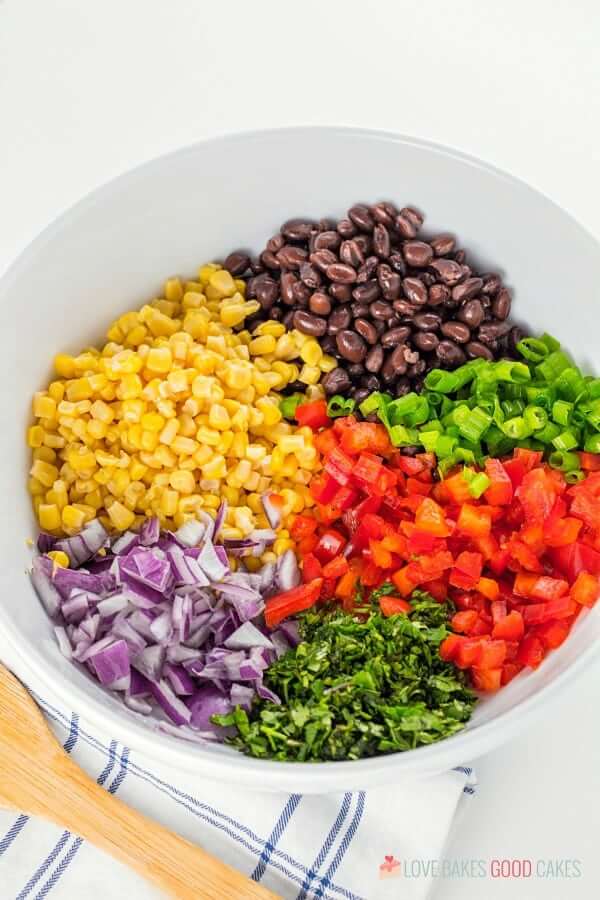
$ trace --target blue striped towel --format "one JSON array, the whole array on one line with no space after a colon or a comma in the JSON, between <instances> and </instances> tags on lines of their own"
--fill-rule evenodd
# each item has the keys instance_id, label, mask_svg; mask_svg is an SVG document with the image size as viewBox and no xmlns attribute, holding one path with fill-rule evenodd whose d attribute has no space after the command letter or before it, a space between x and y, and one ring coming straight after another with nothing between
<instances>
[{"instance_id":1,"label":"blue striped towel","mask_svg":"<svg viewBox=\"0 0 600 900\"><path fill-rule=\"evenodd\" d=\"M285 898L300 900L376 900L401 896L410 900L426 897L431 885L427 879L401 879L396 860L417 858L436 859L441 857L461 800L475 791L472 771L464 767L413 785L391 786L361 792L319 796L246 792L156 766L116 741L93 733L77 714L60 709L57 704L38 698L56 735L78 764L111 793L211 852ZM46 823L0 809L0 900L43 900L47 897L94 900L157 900L163 895L142 879L79 838ZM386 858L395 860L391 866L385 866Z\"/></svg>"}]
</instances>

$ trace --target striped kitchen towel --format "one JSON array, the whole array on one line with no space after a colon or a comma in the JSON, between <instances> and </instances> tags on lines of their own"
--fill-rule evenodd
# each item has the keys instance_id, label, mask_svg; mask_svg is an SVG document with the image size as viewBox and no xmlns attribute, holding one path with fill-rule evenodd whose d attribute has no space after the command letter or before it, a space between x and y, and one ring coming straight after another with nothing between
<instances>
[{"instance_id":1,"label":"striped kitchen towel","mask_svg":"<svg viewBox=\"0 0 600 900\"><path fill-rule=\"evenodd\" d=\"M159 767L122 745L93 732L75 713L67 712L54 703L38 699L58 737L75 761L111 793L211 852L285 898L300 900L386 900L401 896L406 900L425 898L433 886L428 878L402 878L402 859L440 859L460 803L474 791L474 777L467 767L409 785L383 787L363 792L316 796L247 792ZM156 900L163 895L142 879L79 838L42 821L0 810L0 900L80 900Z\"/></svg>"}]
</instances>

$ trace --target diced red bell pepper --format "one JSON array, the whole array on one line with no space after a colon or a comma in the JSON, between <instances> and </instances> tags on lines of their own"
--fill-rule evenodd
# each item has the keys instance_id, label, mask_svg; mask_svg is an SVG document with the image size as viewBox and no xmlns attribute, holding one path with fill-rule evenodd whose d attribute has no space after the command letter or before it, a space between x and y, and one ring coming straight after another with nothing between
<instances>
[{"instance_id":1,"label":"diced red bell pepper","mask_svg":"<svg viewBox=\"0 0 600 900\"><path fill-rule=\"evenodd\" d=\"M334 429L330 428L313 435L313 444L320 454L327 456L335 448L340 446Z\"/></svg>"},{"instance_id":2,"label":"diced red bell pepper","mask_svg":"<svg viewBox=\"0 0 600 900\"><path fill-rule=\"evenodd\" d=\"M513 484L501 461L493 458L488 458L485 463L485 471L491 483L484 493L484 497L487 503L493 506L503 506L511 503L513 496Z\"/></svg>"},{"instance_id":3,"label":"diced red bell pepper","mask_svg":"<svg viewBox=\"0 0 600 900\"><path fill-rule=\"evenodd\" d=\"M500 689L502 681L503 668L488 668L484 669L473 667L471 670L471 675L473 686L477 691L484 692L494 692Z\"/></svg>"},{"instance_id":4,"label":"diced red bell pepper","mask_svg":"<svg viewBox=\"0 0 600 900\"><path fill-rule=\"evenodd\" d=\"M600 470L600 454L581 451L579 454L581 468L585 471L596 471Z\"/></svg>"},{"instance_id":5,"label":"diced red bell pepper","mask_svg":"<svg viewBox=\"0 0 600 900\"><path fill-rule=\"evenodd\" d=\"M474 538L484 537L490 533L491 527L491 514L483 507L479 507L465 502L461 507L459 516L457 522L457 530L463 534L467 535Z\"/></svg>"},{"instance_id":6,"label":"diced red bell pepper","mask_svg":"<svg viewBox=\"0 0 600 900\"><path fill-rule=\"evenodd\" d=\"M513 486L513 490L516 490L520 485L527 471L527 470L523 461L514 457L513 459L503 460L503 466L511 481Z\"/></svg>"},{"instance_id":7,"label":"diced red bell pepper","mask_svg":"<svg viewBox=\"0 0 600 900\"><path fill-rule=\"evenodd\" d=\"M327 414L327 402L324 400L316 400L311 402L302 404L296 407L295 416L296 420L301 427L307 426L314 430L330 425L331 421Z\"/></svg>"},{"instance_id":8,"label":"diced red bell pepper","mask_svg":"<svg viewBox=\"0 0 600 900\"><path fill-rule=\"evenodd\" d=\"M477 663L480 655L480 648L482 643L482 639L478 637L476 638L466 638L461 640L454 657L457 666L462 669L469 668Z\"/></svg>"},{"instance_id":9,"label":"diced red bell pepper","mask_svg":"<svg viewBox=\"0 0 600 900\"><path fill-rule=\"evenodd\" d=\"M403 531L408 535L407 548L408 553L412 555L417 555L430 553L437 549L442 549L443 545L440 546L440 540L433 534L420 531L416 529L413 523L403 522L402 525Z\"/></svg>"},{"instance_id":10,"label":"diced red bell pepper","mask_svg":"<svg viewBox=\"0 0 600 900\"><path fill-rule=\"evenodd\" d=\"M543 524L551 514L557 495L556 486L546 470L540 467L527 472L517 490L516 495L524 511L525 519L528 524L535 523Z\"/></svg>"},{"instance_id":11,"label":"diced red bell pepper","mask_svg":"<svg viewBox=\"0 0 600 900\"><path fill-rule=\"evenodd\" d=\"M477 660L474 664L480 669L492 669L501 667L506 658L506 645L504 641L496 639L497 640L482 640L480 644Z\"/></svg>"},{"instance_id":12,"label":"diced red bell pepper","mask_svg":"<svg viewBox=\"0 0 600 900\"><path fill-rule=\"evenodd\" d=\"M485 613L482 611L478 617L477 621L474 624L469 633L470 637L490 635L492 628L492 624L488 617L485 617Z\"/></svg>"},{"instance_id":13,"label":"diced red bell pepper","mask_svg":"<svg viewBox=\"0 0 600 900\"><path fill-rule=\"evenodd\" d=\"M449 634L441 643L439 647L439 654L442 660L447 662L455 659L461 644L464 639L458 635L454 634Z\"/></svg>"},{"instance_id":14,"label":"diced red bell pepper","mask_svg":"<svg viewBox=\"0 0 600 900\"><path fill-rule=\"evenodd\" d=\"M510 682L523 668L522 664L520 664L513 662L506 662L502 668L501 686L504 686Z\"/></svg>"},{"instance_id":15,"label":"diced red bell pepper","mask_svg":"<svg viewBox=\"0 0 600 900\"><path fill-rule=\"evenodd\" d=\"M514 588L514 593L518 596L540 600L546 602L555 598L560 597L567 593L569 588L568 583L563 580L541 575L531 575L528 573L520 573L515 577Z\"/></svg>"},{"instance_id":16,"label":"diced red bell pepper","mask_svg":"<svg viewBox=\"0 0 600 900\"><path fill-rule=\"evenodd\" d=\"M523 448L517 447L513 452L513 458L522 462L527 472L538 466L541 463L543 454L542 451L534 451L527 448Z\"/></svg>"},{"instance_id":17,"label":"diced red bell pepper","mask_svg":"<svg viewBox=\"0 0 600 900\"><path fill-rule=\"evenodd\" d=\"M484 552L484 557L488 560L489 566L496 575L500 576L506 571L510 558L510 551L506 548L498 549L494 555L487 557ZM477 545L481 551L481 544L479 541Z\"/></svg>"},{"instance_id":18,"label":"diced red bell pepper","mask_svg":"<svg viewBox=\"0 0 600 900\"><path fill-rule=\"evenodd\" d=\"M507 605L506 601L502 600L496 600L491 602L490 606L492 621L494 625L499 621L505 618L508 614L507 609Z\"/></svg>"},{"instance_id":19,"label":"diced red bell pepper","mask_svg":"<svg viewBox=\"0 0 600 900\"><path fill-rule=\"evenodd\" d=\"M295 516L290 529L290 536L296 541L298 541L313 534L317 528L317 520L312 516L299 514Z\"/></svg>"},{"instance_id":20,"label":"diced red bell pepper","mask_svg":"<svg viewBox=\"0 0 600 900\"><path fill-rule=\"evenodd\" d=\"M368 562L364 567L361 578L363 584L367 587L374 587L382 583L384 571L372 562Z\"/></svg>"},{"instance_id":21,"label":"diced red bell pepper","mask_svg":"<svg viewBox=\"0 0 600 900\"><path fill-rule=\"evenodd\" d=\"M299 541L296 548L300 557L302 558L310 553L312 553L318 542L318 536L315 533Z\"/></svg>"},{"instance_id":22,"label":"diced red bell pepper","mask_svg":"<svg viewBox=\"0 0 600 900\"><path fill-rule=\"evenodd\" d=\"M320 601L327 603L333 599L335 595L336 584L337 582L336 578L323 578L323 582L320 593L319 598Z\"/></svg>"},{"instance_id":23,"label":"diced red bell pepper","mask_svg":"<svg viewBox=\"0 0 600 900\"><path fill-rule=\"evenodd\" d=\"M322 564L326 564L341 553L347 541L342 534L336 530L331 528L324 531L314 549L314 554Z\"/></svg>"},{"instance_id":24,"label":"diced red bell pepper","mask_svg":"<svg viewBox=\"0 0 600 900\"><path fill-rule=\"evenodd\" d=\"M471 630L477 621L478 617L477 611L473 610L466 610L464 611L460 611L454 614L450 623L453 630L458 633L469 634Z\"/></svg>"},{"instance_id":25,"label":"diced red bell pepper","mask_svg":"<svg viewBox=\"0 0 600 900\"><path fill-rule=\"evenodd\" d=\"M302 558L301 564L302 574L304 582L310 582L322 575L322 567L320 562L311 552Z\"/></svg>"},{"instance_id":26,"label":"diced red bell pepper","mask_svg":"<svg viewBox=\"0 0 600 900\"><path fill-rule=\"evenodd\" d=\"M507 641L520 641L524 634L524 623L523 616L518 611L513 610L504 617L497 620L494 624L492 632L492 638Z\"/></svg>"},{"instance_id":27,"label":"diced red bell pepper","mask_svg":"<svg viewBox=\"0 0 600 900\"><path fill-rule=\"evenodd\" d=\"M331 507L340 513L341 513L354 506L359 497L359 491L350 485L346 485L338 490L331 503Z\"/></svg>"},{"instance_id":28,"label":"diced red bell pepper","mask_svg":"<svg viewBox=\"0 0 600 900\"><path fill-rule=\"evenodd\" d=\"M391 576L391 580L399 592L402 597L408 597L414 590L417 583L409 577L409 567L408 565L397 571Z\"/></svg>"},{"instance_id":29,"label":"diced red bell pepper","mask_svg":"<svg viewBox=\"0 0 600 900\"><path fill-rule=\"evenodd\" d=\"M450 498L454 504L461 505L473 499L469 489L469 484L465 478L462 471L444 479L443 486L444 490Z\"/></svg>"},{"instance_id":30,"label":"diced red bell pepper","mask_svg":"<svg viewBox=\"0 0 600 900\"><path fill-rule=\"evenodd\" d=\"M599 579L595 576L582 570L572 585L570 593L572 598L580 605L589 607L593 606L598 598L600 591Z\"/></svg>"},{"instance_id":31,"label":"diced red bell pepper","mask_svg":"<svg viewBox=\"0 0 600 900\"><path fill-rule=\"evenodd\" d=\"M545 543L550 547L562 547L574 543L577 539L580 531L583 525L582 521L574 517L567 516L557 519L552 518L543 526L543 532Z\"/></svg>"},{"instance_id":32,"label":"diced red bell pepper","mask_svg":"<svg viewBox=\"0 0 600 900\"><path fill-rule=\"evenodd\" d=\"M388 595L380 598L379 602L382 614L387 617L400 613L405 614L411 611L412 608L410 603L404 599Z\"/></svg>"},{"instance_id":33,"label":"diced red bell pepper","mask_svg":"<svg viewBox=\"0 0 600 900\"><path fill-rule=\"evenodd\" d=\"M349 569L349 563L346 557L342 555L338 555L331 560L324 566L322 571L323 577L328 579L330 578L337 579L343 576Z\"/></svg>"},{"instance_id":34,"label":"diced red bell pepper","mask_svg":"<svg viewBox=\"0 0 600 900\"><path fill-rule=\"evenodd\" d=\"M532 549L525 543L513 537L508 543L507 548L511 559L519 565L530 572L539 573L543 573L543 567L539 559Z\"/></svg>"},{"instance_id":35,"label":"diced red bell pepper","mask_svg":"<svg viewBox=\"0 0 600 900\"><path fill-rule=\"evenodd\" d=\"M600 575L600 552L580 541L576 542L570 545L551 549L549 555L554 566L566 575L569 581L573 582L581 571L586 571L595 575Z\"/></svg>"},{"instance_id":36,"label":"diced red bell pepper","mask_svg":"<svg viewBox=\"0 0 600 900\"><path fill-rule=\"evenodd\" d=\"M446 520L443 509L433 500L429 497L425 497L417 508L415 519L415 526L419 531L432 534L438 537L446 537L451 534L451 530Z\"/></svg>"},{"instance_id":37,"label":"diced red bell pepper","mask_svg":"<svg viewBox=\"0 0 600 900\"><path fill-rule=\"evenodd\" d=\"M381 463L381 458L369 453L361 453L357 460L355 460L352 476L355 481L364 483L368 488L377 484L385 470Z\"/></svg>"},{"instance_id":38,"label":"diced red bell pepper","mask_svg":"<svg viewBox=\"0 0 600 900\"><path fill-rule=\"evenodd\" d=\"M571 515L582 520L587 526L595 530L600 529L600 504L597 497L593 494L591 490L577 490L571 503L570 510ZM587 483L583 482L584 486Z\"/></svg>"},{"instance_id":39,"label":"diced red bell pepper","mask_svg":"<svg viewBox=\"0 0 600 900\"><path fill-rule=\"evenodd\" d=\"M523 619L526 626L528 627L540 624L548 620L547 609L547 603L535 603L523 606Z\"/></svg>"},{"instance_id":40,"label":"diced red bell pepper","mask_svg":"<svg viewBox=\"0 0 600 900\"><path fill-rule=\"evenodd\" d=\"M324 469L327 474L337 482L338 486L343 486L347 485L351 477L354 466L354 462L351 457L344 453L342 449L335 447L325 459Z\"/></svg>"},{"instance_id":41,"label":"diced red bell pepper","mask_svg":"<svg viewBox=\"0 0 600 900\"><path fill-rule=\"evenodd\" d=\"M445 602L448 597L448 588L443 578L427 581L427 591L433 598L439 602Z\"/></svg>"},{"instance_id":42,"label":"diced red bell pepper","mask_svg":"<svg viewBox=\"0 0 600 900\"><path fill-rule=\"evenodd\" d=\"M531 634L524 637L520 645L517 655L517 662L524 666L533 668L537 668L543 660L544 654L544 647L540 639L534 635Z\"/></svg>"},{"instance_id":43,"label":"diced red bell pepper","mask_svg":"<svg viewBox=\"0 0 600 900\"><path fill-rule=\"evenodd\" d=\"M396 466L405 474L409 476L414 476L421 472L425 469L425 463L417 457L411 457L398 454L394 459Z\"/></svg>"},{"instance_id":44,"label":"diced red bell pepper","mask_svg":"<svg viewBox=\"0 0 600 900\"><path fill-rule=\"evenodd\" d=\"M545 622L554 619L563 619L574 615L578 610L578 605L572 597L566 595L551 600L544 604L545 608Z\"/></svg>"},{"instance_id":45,"label":"diced red bell pepper","mask_svg":"<svg viewBox=\"0 0 600 900\"><path fill-rule=\"evenodd\" d=\"M481 554L467 551L463 551L457 557L449 577L449 583L456 587L468 589L475 587L481 576L483 561Z\"/></svg>"},{"instance_id":46,"label":"diced red bell pepper","mask_svg":"<svg viewBox=\"0 0 600 900\"><path fill-rule=\"evenodd\" d=\"M290 590L274 596L267 599L265 605L265 621L268 627L272 629L284 619L291 615L309 608L315 604L319 597L323 583L323 578L318 578L307 584L304 584Z\"/></svg>"},{"instance_id":47,"label":"diced red bell pepper","mask_svg":"<svg viewBox=\"0 0 600 900\"><path fill-rule=\"evenodd\" d=\"M393 560L393 556L391 552L383 547L382 542L372 539L369 542L369 546L372 562L377 566L383 569L388 569L392 567Z\"/></svg>"},{"instance_id":48,"label":"diced red bell pepper","mask_svg":"<svg viewBox=\"0 0 600 900\"><path fill-rule=\"evenodd\" d=\"M363 451L367 451L380 454L388 454L392 448L385 427L376 423L356 422L352 427L344 429L340 438L341 445L345 452L354 455Z\"/></svg>"},{"instance_id":49,"label":"diced red bell pepper","mask_svg":"<svg viewBox=\"0 0 600 900\"><path fill-rule=\"evenodd\" d=\"M452 555L447 551L441 551L437 553L429 556L422 556L417 559L410 562L407 567L407 576L416 584L426 583L428 581L437 579L443 574L445 570L451 567L453 563Z\"/></svg>"},{"instance_id":50,"label":"diced red bell pepper","mask_svg":"<svg viewBox=\"0 0 600 900\"><path fill-rule=\"evenodd\" d=\"M549 621L539 626L536 630L536 634L546 649L555 649L561 645L568 636L570 629L570 624L563 620L558 621Z\"/></svg>"},{"instance_id":51,"label":"diced red bell pepper","mask_svg":"<svg viewBox=\"0 0 600 900\"><path fill-rule=\"evenodd\" d=\"M365 515L369 513L377 513L382 503L382 498L375 496L369 496L358 504L355 508L344 511L342 518L343 523L351 535L356 532Z\"/></svg>"},{"instance_id":52,"label":"diced red bell pepper","mask_svg":"<svg viewBox=\"0 0 600 900\"><path fill-rule=\"evenodd\" d=\"M397 533L387 533L381 540L382 547L392 553L399 555L403 558L405 558L409 555L408 542L404 535Z\"/></svg>"},{"instance_id":53,"label":"diced red bell pepper","mask_svg":"<svg viewBox=\"0 0 600 900\"><path fill-rule=\"evenodd\" d=\"M488 577L482 577L477 581L476 590L491 601L497 600L500 591L499 586L497 581Z\"/></svg>"},{"instance_id":54,"label":"diced red bell pepper","mask_svg":"<svg viewBox=\"0 0 600 900\"><path fill-rule=\"evenodd\" d=\"M327 504L332 501L340 487L340 483L328 474L315 476L312 480L310 486L310 492L315 501L322 504Z\"/></svg>"}]
</instances>

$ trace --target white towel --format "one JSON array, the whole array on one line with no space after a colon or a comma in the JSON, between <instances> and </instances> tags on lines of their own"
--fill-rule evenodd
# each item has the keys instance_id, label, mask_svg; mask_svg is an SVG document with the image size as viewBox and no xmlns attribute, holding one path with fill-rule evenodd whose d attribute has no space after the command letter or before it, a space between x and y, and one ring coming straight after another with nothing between
<instances>
[{"instance_id":1,"label":"white towel","mask_svg":"<svg viewBox=\"0 0 600 900\"><path fill-rule=\"evenodd\" d=\"M388 785L368 791L320 796L248 792L161 767L107 736L94 732L76 712L64 709L51 697L38 698L57 737L81 767L122 800L204 848L288 900L391 900L401 895L404 900L420 900L429 894L431 878L403 878L402 860L441 859L459 804L475 790L472 770L466 767L408 785ZM158 890L81 839L48 823L0 809L0 900L42 900L49 895L56 900L152 900L163 896Z\"/></svg>"}]
</instances>

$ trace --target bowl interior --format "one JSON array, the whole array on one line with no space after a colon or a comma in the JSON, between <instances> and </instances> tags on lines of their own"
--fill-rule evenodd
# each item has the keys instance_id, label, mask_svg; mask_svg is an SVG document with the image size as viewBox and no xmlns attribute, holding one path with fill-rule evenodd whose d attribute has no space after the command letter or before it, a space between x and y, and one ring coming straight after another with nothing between
<instances>
[{"instance_id":1,"label":"bowl interior","mask_svg":"<svg viewBox=\"0 0 600 900\"><path fill-rule=\"evenodd\" d=\"M1 588L0 624L42 693L44 685L116 736L179 767L197 769L200 761L206 772L246 784L288 790L345 789L404 774L425 774L459 764L509 737L589 658L600 630L600 617L595 612L580 620L570 639L535 672L519 677L508 688L480 703L467 732L439 745L373 761L307 766L259 763L220 748L198 748L155 733L60 656L48 621L23 574L31 559L25 538L34 536L35 526L25 485L29 460L23 437L29 418L31 394L49 380L53 355L60 351L74 352L101 339L112 318L156 295L167 275L192 275L201 262L222 258L234 248L260 249L282 221L293 216L339 216L354 202L381 199L418 206L425 214L427 233L453 232L479 266L500 272L513 291L515 319L556 335L584 367L598 369L596 292L600 279L600 248L580 226L546 198L511 177L446 149L390 135L339 129L297 129L232 136L195 145L136 169L90 195L56 222L33 243L0 282L0 303L9 322L2 332L2 378L0 382L0 408L5 427L0 449L0 487L5 509L0 530Z\"/></svg>"}]
</instances>

